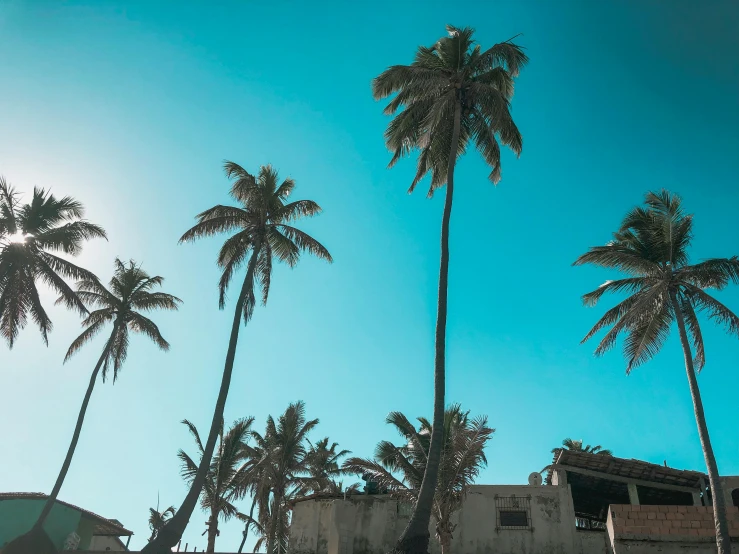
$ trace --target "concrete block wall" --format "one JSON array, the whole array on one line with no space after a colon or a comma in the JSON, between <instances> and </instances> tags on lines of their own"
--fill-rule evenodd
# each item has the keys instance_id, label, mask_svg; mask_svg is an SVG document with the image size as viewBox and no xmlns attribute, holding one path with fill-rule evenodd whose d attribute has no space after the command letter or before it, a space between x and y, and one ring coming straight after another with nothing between
<instances>
[{"instance_id":1,"label":"concrete block wall","mask_svg":"<svg viewBox=\"0 0 739 554\"><path fill-rule=\"evenodd\" d=\"M662 538L687 539L702 537L715 537L715 531L712 507L704 506L662 506L628 505L610 505L607 527L612 540L637 538L651 540ZM739 537L739 508L727 506L727 516L729 521L730 535L734 537Z\"/></svg>"}]
</instances>

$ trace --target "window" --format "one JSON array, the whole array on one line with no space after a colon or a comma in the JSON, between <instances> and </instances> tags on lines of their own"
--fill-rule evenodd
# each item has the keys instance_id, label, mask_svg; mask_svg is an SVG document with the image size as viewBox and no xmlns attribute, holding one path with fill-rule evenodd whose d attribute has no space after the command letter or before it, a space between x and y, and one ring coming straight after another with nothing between
<instances>
[{"instance_id":1,"label":"window","mask_svg":"<svg viewBox=\"0 0 739 554\"><path fill-rule=\"evenodd\" d=\"M503 530L517 530L526 529L533 530L531 525L530 502L530 496L503 496L495 495L496 513L496 531Z\"/></svg>"},{"instance_id":2,"label":"window","mask_svg":"<svg viewBox=\"0 0 739 554\"><path fill-rule=\"evenodd\" d=\"M739 488L737 488L732 491L732 500L733 504L735 507L739 507Z\"/></svg>"}]
</instances>

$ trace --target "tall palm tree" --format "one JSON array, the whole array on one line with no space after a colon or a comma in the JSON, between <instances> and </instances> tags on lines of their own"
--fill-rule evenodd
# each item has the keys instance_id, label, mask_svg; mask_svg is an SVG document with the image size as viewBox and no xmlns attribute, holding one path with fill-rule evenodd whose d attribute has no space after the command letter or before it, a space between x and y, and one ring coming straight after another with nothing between
<instances>
[{"instance_id":1,"label":"tall palm tree","mask_svg":"<svg viewBox=\"0 0 739 554\"><path fill-rule=\"evenodd\" d=\"M584 305L594 306L606 292L630 294L627 298L605 313L583 340L587 341L604 328L611 327L596 349L596 355L601 355L613 347L620 333L626 334L623 348L627 363L627 373L656 356L666 340L673 322L677 324L699 436L705 459L712 494L718 553L728 554L731 550L723 491L709 435L696 375L705 365L705 351L698 315L701 311L716 322L723 324L729 333L739 336L739 318L722 303L707 293L707 289L722 290L731 282L739 283L739 260L735 255L731 258L716 258L690 265L688 251L692 237L693 217L684 213L679 196L664 191L647 193L644 207L637 207L627 214L611 242L604 246L593 247L576 261L575 265L589 264L626 273L627 277L606 282L597 289L583 296Z\"/></svg>"},{"instance_id":2,"label":"tall palm tree","mask_svg":"<svg viewBox=\"0 0 739 554\"><path fill-rule=\"evenodd\" d=\"M95 280L94 274L56 255L62 253L74 256L79 254L85 241L94 238L107 238L102 227L83 220L84 210L81 203L68 196L60 199L43 189L35 188L30 203L22 204L18 192L0 176L0 332L11 349L19 332L24 328L30 315L39 328L44 342L48 344L48 334L52 328L52 323L41 302L37 284L42 282L60 295L62 303L86 316L87 309L64 279Z\"/></svg>"},{"instance_id":3,"label":"tall palm tree","mask_svg":"<svg viewBox=\"0 0 739 554\"><path fill-rule=\"evenodd\" d=\"M270 287L274 259L285 262L292 267L297 264L301 252L305 251L330 262L332 258L326 248L309 235L290 224L297 219L318 214L321 210L318 204L309 200L287 201L295 186L295 182L289 178L280 183L277 172L270 166L262 166L256 178L236 163L225 162L225 171L228 178L234 180L230 195L240 203L239 207L218 205L197 215L198 223L181 237L180 242L189 242L199 238L232 231L236 232L223 243L218 258L218 264L223 271L219 284L220 297L219 304L221 309L225 307L227 289L236 271L248 260L246 272L236 304L221 384L208 437L206 441L200 466L186 497L177 513L152 542L145 546L143 553L168 554L181 538L196 504L205 480L218 435L229 390L241 322L247 323L251 317L256 303L255 284L261 288L262 303L266 304Z\"/></svg>"},{"instance_id":4,"label":"tall palm tree","mask_svg":"<svg viewBox=\"0 0 739 554\"><path fill-rule=\"evenodd\" d=\"M219 533L218 520L227 521L239 513L233 501L239 498L243 480L249 468L249 461L246 448L254 417L237 420L224 435L223 424L220 429L218 446L210 464L201 496L201 505L203 509L210 512L207 528L208 537L207 552L215 552L215 541ZM182 475L189 484L193 481L200 465L181 449L178 454L182 465ZM204 451L200 436L195 426L187 419L182 422L187 426L196 443L201 459Z\"/></svg>"},{"instance_id":5,"label":"tall palm tree","mask_svg":"<svg viewBox=\"0 0 739 554\"><path fill-rule=\"evenodd\" d=\"M149 539L150 543L156 536L158 532L175 513L175 507L171 506L160 513L158 503L156 508L150 508L149 522L149 526L152 533Z\"/></svg>"},{"instance_id":6,"label":"tall palm tree","mask_svg":"<svg viewBox=\"0 0 739 554\"><path fill-rule=\"evenodd\" d=\"M446 408L443 427L443 443L439 475L433 501L433 517L436 524L436 536L440 544L442 554L449 554L455 526L451 520L453 515L460 507L467 490L487 462L484 449L495 430L487 426L487 416L469 419L469 412L463 412L460 406L456 404ZM344 469L353 473L370 476L381 489L386 489L409 502L417 502L426 469L432 433L432 424L426 418L419 418L420 426L418 430L401 412L391 412L385 421L394 426L406 442L399 447L388 441L381 441L376 447L374 459L350 458L343 465Z\"/></svg>"},{"instance_id":7,"label":"tall palm tree","mask_svg":"<svg viewBox=\"0 0 739 554\"><path fill-rule=\"evenodd\" d=\"M318 419L306 420L304 401L290 404L276 422L272 416L268 416L264 436L254 431L252 434L256 447L250 454L255 461L254 472L261 480L258 489L259 522L266 533L266 553L271 554L282 554L286 549L289 518L289 503L305 489L306 482L310 482L310 452L306 435L320 423Z\"/></svg>"},{"instance_id":8,"label":"tall palm tree","mask_svg":"<svg viewBox=\"0 0 739 554\"><path fill-rule=\"evenodd\" d=\"M429 534L428 530L441 455L441 428L443 424L445 404L445 354L449 249L449 228L453 197L454 171L457 158L464 154L471 140L491 169L490 180L496 184L501 178L499 140L519 155L522 147L522 138L510 114L510 102L514 91L513 80L528 60L520 47L509 41L497 44L484 51L473 42L473 29L447 26L448 36L441 38L432 47L419 47L413 64L391 66L372 82L375 100L394 96L384 111L391 116L399 111L387 128L385 135L387 147L394 153L389 166L415 150L419 151L417 172L410 188L411 192L426 174L431 173L430 197L437 188L447 185L441 228L441 252L435 340L433 432L426 473L412 516L396 547L396 551L425 554L428 549Z\"/></svg>"},{"instance_id":9,"label":"tall palm tree","mask_svg":"<svg viewBox=\"0 0 739 554\"><path fill-rule=\"evenodd\" d=\"M556 448L552 449L552 453L555 453L563 449L579 452L609 456L613 455L611 450L604 449L599 445L594 446L588 445L584 445L583 440L574 440L570 438L565 438L562 443L562 448Z\"/></svg>"},{"instance_id":10,"label":"tall palm tree","mask_svg":"<svg viewBox=\"0 0 739 554\"><path fill-rule=\"evenodd\" d=\"M85 304L95 308L81 324L86 328L70 345L65 358L65 362L100 332L108 323L112 323L112 329L93 371L80 409L70 445L55 484L34 526L29 533L36 534L43 533L43 526L57 498L71 463L79 438L89 402L98 377L102 369L102 380L106 380L108 369L112 369L114 383L127 356L131 332L144 334L163 350L169 350L169 344L162 336L156 324L142 313L158 309L177 310L181 300L174 296L163 292L152 292L153 288L161 285L164 278L157 276L151 277L131 260L127 265L116 258L114 273L107 290L97 279L78 281L76 294ZM16 552L10 548L14 541L6 547L5 554Z\"/></svg>"}]
</instances>

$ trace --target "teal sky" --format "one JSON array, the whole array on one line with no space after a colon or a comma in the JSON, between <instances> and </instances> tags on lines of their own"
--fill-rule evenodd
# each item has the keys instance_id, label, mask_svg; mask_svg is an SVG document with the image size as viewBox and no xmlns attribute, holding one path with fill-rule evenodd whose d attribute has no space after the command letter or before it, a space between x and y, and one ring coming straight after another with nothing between
<instances>
[{"instance_id":1,"label":"teal sky","mask_svg":"<svg viewBox=\"0 0 739 554\"><path fill-rule=\"evenodd\" d=\"M597 360L579 341L606 306L586 310L578 297L616 274L570 265L589 246L605 243L627 209L640 202L646 190L666 187L682 195L695 220L694 259L739 254L739 34L739 9L731 2L646 1L420 2L59 2L0 0L0 173L27 194L35 184L83 200L90 220L105 225L111 241L90 243L78 261L108 281L114 257L133 258L166 279L164 289L185 299L181 312L154 315L172 348L166 355L142 338L134 341L118 382L100 385L93 396L78 450L60 498L124 523L135 532L131 545L140 548L146 540L148 507L181 503L186 490L179 476L177 449L195 450L181 418L207 430L218 388L233 312L217 310L216 240L178 247L177 240L200 210L228 200L222 161L229 158L254 171L268 162L297 180L296 197L315 199L326 211L302 226L327 246L336 260L333 266L305 257L297 268L276 267L269 305L242 331L226 419L254 415L261 430L265 418L301 398L321 423L314 439L327 435L358 455L370 455L378 440L395 437L383 419L393 409L414 416L431 414L434 325L442 196L407 195L414 159L388 171L383 132L388 120L370 93L370 80L391 64L411 62L416 46L433 44L448 23L473 26L483 47L518 34L532 61L518 80L513 114L525 140L520 160L506 152L499 187L488 184L486 167L475 153L460 160L452 221L447 398L486 415L497 429L480 483L519 483L551 461L550 449L567 436L611 448L619 456L704 470L679 344L675 335L655 360L626 377L620 351ZM63 353L80 329L78 316L53 308L54 329L47 349L30 325L11 352L0 346L0 433L2 448L0 491L50 491L64 454L102 338L62 366ZM706 321L707 365L699 380L721 473L739 475L738 341ZM205 514L196 511L183 541L202 549ZM242 525L223 524L218 550L236 550ZM739 311L739 288L719 295L730 307Z\"/></svg>"}]
</instances>

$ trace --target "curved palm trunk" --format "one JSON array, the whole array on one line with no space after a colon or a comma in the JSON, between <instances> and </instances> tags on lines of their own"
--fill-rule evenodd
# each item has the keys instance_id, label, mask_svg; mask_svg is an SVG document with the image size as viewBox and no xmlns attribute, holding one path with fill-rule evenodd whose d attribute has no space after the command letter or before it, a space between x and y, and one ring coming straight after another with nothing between
<instances>
[{"instance_id":1,"label":"curved palm trunk","mask_svg":"<svg viewBox=\"0 0 739 554\"><path fill-rule=\"evenodd\" d=\"M80 410L71 442L61 469L51 493L45 503L39 516L31 530L27 533L13 540L5 546L4 552L11 554L25 552L15 548L21 548L25 536L44 534L43 526L54 505L69 469L79 438L89 402L101 367L110 350L112 339L115 334L117 327L116 323L103 351L92 373Z\"/></svg>"},{"instance_id":2,"label":"curved palm trunk","mask_svg":"<svg viewBox=\"0 0 739 554\"><path fill-rule=\"evenodd\" d=\"M243 533L243 537L240 545L238 550L238 554L241 554L247 538L248 534L249 527L253 518L253 514L257 500L256 492L255 492L249 514L249 521L246 523L244 532Z\"/></svg>"},{"instance_id":3,"label":"curved palm trunk","mask_svg":"<svg viewBox=\"0 0 739 554\"><path fill-rule=\"evenodd\" d=\"M430 518L438 476L442 450L445 402L445 350L448 286L449 250L449 229L452 206L454 173L461 123L461 105L458 99L455 107L452 139L448 163L446 193L441 232L441 252L436 329L435 337L434 394L434 409L432 431L427 463L417 501L410 520L394 549L394 553L424 554L428 552Z\"/></svg>"},{"instance_id":4,"label":"curved palm trunk","mask_svg":"<svg viewBox=\"0 0 739 554\"><path fill-rule=\"evenodd\" d=\"M207 553L215 553L215 544L216 538L218 534L218 512L214 509L211 510L211 514L208 527L208 532Z\"/></svg>"},{"instance_id":5,"label":"curved palm trunk","mask_svg":"<svg viewBox=\"0 0 739 554\"><path fill-rule=\"evenodd\" d=\"M69 469L79 438L89 402L99 373L103 363L109 353L113 338L118 327L116 323L103 351L91 375L87 390L82 403L73 435L70 445L61 469L51 493L44 506L34 526L35 529L41 529L51 510L57 498Z\"/></svg>"},{"instance_id":6,"label":"curved palm trunk","mask_svg":"<svg viewBox=\"0 0 739 554\"><path fill-rule=\"evenodd\" d=\"M701 397L693 364L692 355L687 335L682 311L677 300L676 294L672 291L671 298L677 321L685 361L686 369L697 426L707 468L712 496L718 554L731 554L731 546L726 513L724 492L720 481L719 474L708 431Z\"/></svg>"},{"instance_id":7,"label":"curved palm trunk","mask_svg":"<svg viewBox=\"0 0 739 554\"><path fill-rule=\"evenodd\" d=\"M257 243L254 248L248 268L236 306L222 380L210 430L197 472L186 497L176 513L160 531L155 539L142 549L142 554L170 554L172 549L180 540L188 524L202 490L222 424L224 410L229 391L243 310L243 305L249 289L248 284L252 282L256 263L261 244Z\"/></svg>"}]
</instances>

